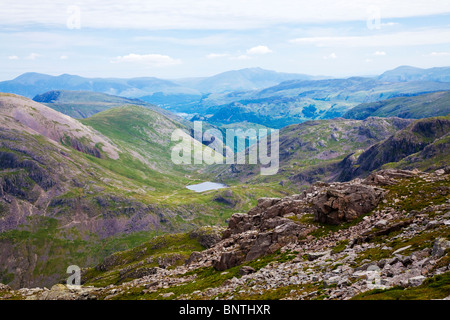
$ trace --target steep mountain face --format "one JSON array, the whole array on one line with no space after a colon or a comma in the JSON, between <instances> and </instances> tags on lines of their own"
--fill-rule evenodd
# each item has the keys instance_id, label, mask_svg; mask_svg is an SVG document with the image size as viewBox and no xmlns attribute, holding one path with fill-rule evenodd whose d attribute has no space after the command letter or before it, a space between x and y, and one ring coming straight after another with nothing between
<instances>
[{"instance_id":1,"label":"steep mountain face","mask_svg":"<svg viewBox=\"0 0 450 320\"><path fill-rule=\"evenodd\" d=\"M96 263L105 255L149 239L159 232L170 232L191 229L205 219L214 223L221 223L227 216L211 216L212 212L224 210L227 206L211 199L214 195L197 196L184 187L200 176L197 172L202 166L175 166L170 160L170 150L174 143L170 138L173 130L182 129L191 143L199 143L189 136L189 128L152 110L137 106L130 106L107 110L81 122L26 98L10 94L0 94L0 282L7 283L14 287L54 284L65 272L65 268L74 263L88 266Z\"/></svg>"},{"instance_id":2,"label":"steep mountain face","mask_svg":"<svg viewBox=\"0 0 450 320\"><path fill-rule=\"evenodd\" d=\"M446 82L450 82L450 67L440 67L427 69L423 69L409 66L400 66L400 67L387 71L377 78L382 81L393 82L421 81L429 81Z\"/></svg>"},{"instance_id":3,"label":"steep mountain face","mask_svg":"<svg viewBox=\"0 0 450 320\"><path fill-rule=\"evenodd\" d=\"M33 101L22 97L10 94L1 94L0 98L0 111L2 115L1 124L4 127L10 129L20 129L32 134L39 134L57 143L63 143L68 144L76 149L93 155L97 157L101 157L101 152L105 153L110 159L118 159L118 149L112 144L108 138L99 134L90 128L71 118Z\"/></svg>"},{"instance_id":4,"label":"steep mountain face","mask_svg":"<svg viewBox=\"0 0 450 320\"><path fill-rule=\"evenodd\" d=\"M264 299L327 300L372 299L413 300L448 299L450 292L449 282L450 234L449 171L440 170L434 173L397 170L380 170L363 180L359 179L343 183L318 183L302 193L282 198L262 198L247 214L237 213L230 218L227 230L211 227L188 233L160 236L132 249L110 255L95 267L83 270L81 288L71 288L61 283L52 287L15 290L0 284L0 299L57 300L75 300L96 299L100 300L145 299L171 300ZM324 216L339 224L332 226Z\"/></svg>"},{"instance_id":5,"label":"steep mountain face","mask_svg":"<svg viewBox=\"0 0 450 320\"><path fill-rule=\"evenodd\" d=\"M372 146L359 155L356 159L344 162L342 171L338 179L342 181L349 180L355 177L365 175L387 163L397 162L405 158L410 155L423 151L428 145L432 145L420 156L425 157L432 154L435 156L439 155L449 160L450 154L449 149L445 150L445 144L443 149L436 147L446 142L450 131L450 117L438 117L436 118L429 118L416 121L404 129L396 133L387 139ZM438 151L435 154L432 150Z\"/></svg>"},{"instance_id":6,"label":"steep mountain face","mask_svg":"<svg viewBox=\"0 0 450 320\"><path fill-rule=\"evenodd\" d=\"M345 118L362 120L372 116L379 117L396 117L414 119L424 118L438 116L445 116L450 114L450 91L443 91L410 96L412 97L398 97L376 102L361 104L346 112L343 116Z\"/></svg>"},{"instance_id":7,"label":"steep mountain face","mask_svg":"<svg viewBox=\"0 0 450 320\"><path fill-rule=\"evenodd\" d=\"M196 112L210 122L216 124L223 124L244 121L252 122L271 127L280 128L292 124L315 119L329 119L342 116L348 111L362 103L374 102L394 97L446 90L450 90L450 83L436 82L406 82L390 83L371 78L354 77L347 79L334 79L311 81L304 81L296 80L284 82L278 85L257 91L241 92L236 92L228 94L212 94L203 98Z\"/></svg>"}]
</instances>

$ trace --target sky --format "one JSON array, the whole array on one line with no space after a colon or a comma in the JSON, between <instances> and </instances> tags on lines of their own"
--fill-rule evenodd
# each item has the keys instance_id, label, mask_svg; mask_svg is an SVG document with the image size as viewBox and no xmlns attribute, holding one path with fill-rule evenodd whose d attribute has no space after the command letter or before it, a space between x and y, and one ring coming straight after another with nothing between
<instances>
[{"instance_id":1,"label":"sky","mask_svg":"<svg viewBox=\"0 0 450 320\"><path fill-rule=\"evenodd\" d=\"M342 77L357 75L375 75L402 65L409 65L423 68L450 66L450 0L361 0L355 1L333 0L270 0L165 0L161 1L85 0L0 0L0 80L9 80L29 71L57 75L66 73L89 77L113 77L124 78L150 76L167 79L210 76L224 71L255 67L283 72Z\"/></svg>"}]
</instances>

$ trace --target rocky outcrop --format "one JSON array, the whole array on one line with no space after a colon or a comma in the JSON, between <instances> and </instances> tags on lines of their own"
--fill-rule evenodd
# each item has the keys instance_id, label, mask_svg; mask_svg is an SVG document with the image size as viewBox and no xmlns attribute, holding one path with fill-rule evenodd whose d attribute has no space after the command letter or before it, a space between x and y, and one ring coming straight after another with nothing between
<instances>
[{"instance_id":1,"label":"rocky outcrop","mask_svg":"<svg viewBox=\"0 0 450 320\"><path fill-rule=\"evenodd\" d=\"M95 276L103 275L102 279L119 274L124 282L112 283L104 287L94 288L86 286L77 289L59 285L49 290L44 288L13 290L0 286L0 299L124 299L142 294L142 298L209 299L236 299L243 298L258 299L261 295L278 294L284 299L327 299L346 300L373 289L392 289L398 294L420 294L424 288L439 299L446 298L445 283L450 275L448 229L450 225L450 203L447 186L450 176L445 170L438 170L432 174L413 171L385 170L374 173L365 180L357 179L350 182L337 184L317 183L301 194L282 198L261 198L256 206L246 214L238 213L232 216L221 240L205 250L193 252L183 265L174 264L169 268L154 267L147 265L157 257L144 255L141 247L133 249L134 255L128 251L113 255L94 271ZM345 224L330 230L321 230L323 223L311 221L311 215L315 213L313 204L326 195L329 190L353 190L358 194L365 190L385 192L380 186L390 190L371 212L351 225ZM413 210L409 207L419 194L423 194L422 186L428 191L424 194L435 198L426 198ZM195 288L197 282L200 289L190 291L191 285ZM164 242L156 241L155 245L164 247ZM377 296L381 290L370 293ZM399 288L408 288L412 290L403 291ZM129 268L132 263L138 268Z\"/></svg>"},{"instance_id":2,"label":"rocky outcrop","mask_svg":"<svg viewBox=\"0 0 450 320\"><path fill-rule=\"evenodd\" d=\"M219 258L212 263L217 270L225 270L238 265L245 261L250 261L262 256L273 253L289 243L295 242L304 237L312 230L311 226L293 221L290 217L297 217L309 212L308 204L300 196L287 197L282 199L274 198L260 198L256 207L250 210L247 214L239 213L233 214L229 220L228 229L224 231L223 239L228 242L226 246L235 248L232 250L227 250L221 254Z\"/></svg>"},{"instance_id":3,"label":"rocky outcrop","mask_svg":"<svg viewBox=\"0 0 450 320\"><path fill-rule=\"evenodd\" d=\"M345 222L349 222L364 214L368 213L376 207L383 197L384 193L383 189L375 187L363 185L353 185L340 184L330 187L324 192L318 195L311 200L315 221L336 225Z\"/></svg>"}]
</instances>

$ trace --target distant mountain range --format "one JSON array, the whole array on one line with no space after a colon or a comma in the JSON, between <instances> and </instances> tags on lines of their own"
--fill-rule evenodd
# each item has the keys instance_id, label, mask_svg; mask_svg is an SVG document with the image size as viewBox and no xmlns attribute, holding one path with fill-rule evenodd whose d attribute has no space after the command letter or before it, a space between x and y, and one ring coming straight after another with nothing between
<instances>
[{"instance_id":1,"label":"distant mountain range","mask_svg":"<svg viewBox=\"0 0 450 320\"><path fill-rule=\"evenodd\" d=\"M260 90L225 94L212 94L202 99L199 106L195 109L199 114L193 119L203 119L215 124L220 124L247 121L277 128L309 120L322 119L329 119L343 116L346 112L362 103L379 102L393 97L412 96L437 91L450 90L450 82L413 81L409 82L386 82L373 78L352 77L347 79L299 80L285 81L278 85ZM436 115L434 109L429 107L429 114Z\"/></svg>"},{"instance_id":2,"label":"distant mountain range","mask_svg":"<svg viewBox=\"0 0 450 320\"><path fill-rule=\"evenodd\" d=\"M400 67L387 71L377 78L382 81L393 82L423 81L448 82L450 82L450 67L437 67L428 69L424 69L408 66L400 66Z\"/></svg>"},{"instance_id":3,"label":"distant mountain range","mask_svg":"<svg viewBox=\"0 0 450 320\"><path fill-rule=\"evenodd\" d=\"M111 94L130 98L145 97L150 100L153 94L174 95L200 96L204 93L253 90L275 85L283 81L297 79L312 79L321 78L300 74L281 73L257 68L249 68L240 70L226 72L210 77L173 80L165 80L152 77L144 77L127 79L113 78L86 78L75 75L64 74L59 76L54 76L32 72L23 74L12 80L0 82L0 92L7 92L22 95L30 98L49 91L56 90L89 91Z\"/></svg>"},{"instance_id":4,"label":"distant mountain range","mask_svg":"<svg viewBox=\"0 0 450 320\"><path fill-rule=\"evenodd\" d=\"M211 123L219 126L240 122L248 122L266 126L279 128L292 124L315 119L329 119L342 116L348 111L362 103L372 103L396 97L412 96L426 93L450 90L450 67L425 69L403 66L384 73L377 77L353 77L345 79L333 79L302 74L281 73L259 68L251 68L225 72L211 77L168 80L146 77L128 79L110 78L86 78L67 74L56 76L34 73L26 73L12 80L0 82L0 91L18 94L43 102L55 109L78 118L87 117L107 108L123 104L133 104L144 105L148 103L195 120L207 120ZM74 93L70 94L66 91L85 91L113 95L123 97L89 97L86 102ZM94 102L101 101L101 105ZM133 100L138 98L142 101Z\"/></svg>"}]
</instances>

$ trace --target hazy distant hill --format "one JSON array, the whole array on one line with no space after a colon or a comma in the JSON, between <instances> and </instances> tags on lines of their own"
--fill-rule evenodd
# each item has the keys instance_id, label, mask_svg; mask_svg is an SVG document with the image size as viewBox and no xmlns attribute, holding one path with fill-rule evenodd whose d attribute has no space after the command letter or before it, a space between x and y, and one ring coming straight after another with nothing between
<instances>
[{"instance_id":1,"label":"hazy distant hill","mask_svg":"<svg viewBox=\"0 0 450 320\"><path fill-rule=\"evenodd\" d=\"M275 86L256 91L236 92L225 94L212 94L202 99L201 104L196 110L206 119L213 123L220 124L247 121L271 127L281 128L288 125L314 119L329 119L343 116L346 112L362 103L375 102L395 97L417 95L421 93L450 90L450 83L444 82L417 81L411 82L384 82L373 78L354 77L346 79L304 80L285 81Z\"/></svg>"},{"instance_id":2,"label":"hazy distant hill","mask_svg":"<svg viewBox=\"0 0 450 320\"><path fill-rule=\"evenodd\" d=\"M382 81L395 82L420 81L431 81L446 82L450 82L450 67L439 67L427 69L423 69L410 66L400 66L400 67L387 71L377 78Z\"/></svg>"},{"instance_id":3,"label":"hazy distant hill","mask_svg":"<svg viewBox=\"0 0 450 320\"><path fill-rule=\"evenodd\" d=\"M165 80L152 77L143 77L126 79L116 78L87 78L75 75L66 74L55 76L31 72L22 74L14 79L0 82L0 91L22 95L30 98L49 91L56 90L90 91L135 98L146 96L146 101L153 102L153 94L157 100L160 95L173 96L184 99L184 95L201 98L202 93L217 92L224 92L238 90L248 90L259 89L277 84L283 81L293 79L313 79L314 77L301 74L290 74L254 68L226 72L206 78L195 78L175 80Z\"/></svg>"},{"instance_id":4,"label":"hazy distant hill","mask_svg":"<svg viewBox=\"0 0 450 320\"><path fill-rule=\"evenodd\" d=\"M344 118L355 119L365 119L372 116L381 117L390 117L394 116L402 118L410 118L415 119L438 116L447 116L450 112L450 91L442 91L438 92L429 93L406 97L398 97L376 102L360 104L343 115Z\"/></svg>"},{"instance_id":5,"label":"hazy distant hill","mask_svg":"<svg viewBox=\"0 0 450 320\"><path fill-rule=\"evenodd\" d=\"M37 95L53 90L64 90L87 91L99 92L128 97L138 97L157 92L189 93L196 92L191 89L182 87L170 81L151 77L126 79L114 78L86 78L75 75L64 74L59 76L54 76L36 73L25 73L12 80L0 82L0 91L22 95L31 98Z\"/></svg>"},{"instance_id":6,"label":"hazy distant hill","mask_svg":"<svg viewBox=\"0 0 450 320\"><path fill-rule=\"evenodd\" d=\"M308 80L319 79L321 78L303 74L284 73L261 69L262 68L247 68L245 69L228 71L213 76L198 80L196 79L187 79L178 81L174 81L185 86L194 88L204 93L238 91L243 91L254 90L269 87L288 80Z\"/></svg>"}]
</instances>

